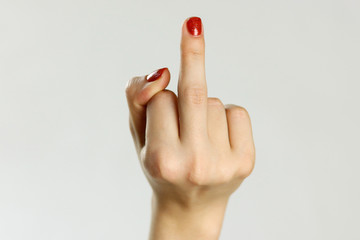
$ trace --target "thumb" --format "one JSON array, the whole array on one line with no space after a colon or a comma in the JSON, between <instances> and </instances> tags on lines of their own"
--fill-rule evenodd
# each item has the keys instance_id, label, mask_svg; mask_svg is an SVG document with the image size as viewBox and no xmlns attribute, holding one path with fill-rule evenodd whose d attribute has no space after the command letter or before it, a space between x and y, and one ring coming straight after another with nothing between
<instances>
[{"instance_id":1,"label":"thumb","mask_svg":"<svg viewBox=\"0 0 360 240\"><path fill-rule=\"evenodd\" d=\"M146 105L153 96L157 93L165 89L169 83L170 79L170 74L169 69L165 67L157 70L147 75L143 76L138 76L134 77L128 81L126 89L126 94L129 110L129 121L131 133L133 137L136 146L138 150L144 146L145 140L146 113Z\"/></svg>"}]
</instances>

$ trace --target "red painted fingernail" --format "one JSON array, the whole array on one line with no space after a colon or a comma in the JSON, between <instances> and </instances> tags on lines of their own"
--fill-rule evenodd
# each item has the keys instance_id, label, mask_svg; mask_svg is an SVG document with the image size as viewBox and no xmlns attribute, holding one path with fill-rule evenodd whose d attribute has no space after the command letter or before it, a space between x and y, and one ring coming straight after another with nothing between
<instances>
[{"instance_id":1,"label":"red painted fingernail","mask_svg":"<svg viewBox=\"0 0 360 240\"><path fill-rule=\"evenodd\" d=\"M163 68L162 68L155 71L146 76L146 80L149 82L155 81L156 80L160 78L163 72L166 68L167 67Z\"/></svg>"},{"instance_id":2,"label":"red painted fingernail","mask_svg":"<svg viewBox=\"0 0 360 240\"><path fill-rule=\"evenodd\" d=\"M194 36L197 36L201 34L202 30L202 23L200 18L198 17L190 17L187 22L187 26L188 32Z\"/></svg>"}]
</instances>

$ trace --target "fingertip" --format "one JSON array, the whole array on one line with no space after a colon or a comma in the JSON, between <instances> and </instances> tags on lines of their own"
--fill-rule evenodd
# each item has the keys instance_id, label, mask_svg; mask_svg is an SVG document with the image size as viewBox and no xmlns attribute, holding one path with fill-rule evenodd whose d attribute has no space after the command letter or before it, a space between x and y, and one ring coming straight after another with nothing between
<instances>
[{"instance_id":1,"label":"fingertip","mask_svg":"<svg viewBox=\"0 0 360 240\"><path fill-rule=\"evenodd\" d=\"M150 74L145 76L145 82L143 86L138 93L136 101L141 105L146 105L148 102L154 95L160 91L164 90L168 85L170 81L170 73L169 68L165 67L158 70L161 70L161 75L156 78L155 80L151 80L149 81L148 79L154 76L154 72Z\"/></svg>"},{"instance_id":2,"label":"fingertip","mask_svg":"<svg viewBox=\"0 0 360 240\"><path fill-rule=\"evenodd\" d=\"M203 35L204 29L203 25L202 20L200 17L196 16L191 16L186 19L183 24L183 33L185 36L194 37L202 37Z\"/></svg>"},{"instance_id":3,"label":"fingertip","mask_svg":"<svg viewBox=\"0 0 360 240\"><path fill-rule=\"evenodd\" d=\"M181 58L184 64L192 60L190 59L199 60L204 63L205 49L205 41L204 36L203 25L202 21L200 17L193 16L186 19L183 24L182 31L182 35L180 44Z\"/></svg>"},{"instance_id":4,"label":"fingertip","mask_svg":"<svg viewBox=\"0 0 360 240\"><path fill-rule=\"evenodd\" d=\"M163 67L165 68L161 68L157 70L156 70L145 76L145 78L148 82L152 82L155 81L161 77L163 73L167 68L168 67Z\"/></svg>"}]
</instances>

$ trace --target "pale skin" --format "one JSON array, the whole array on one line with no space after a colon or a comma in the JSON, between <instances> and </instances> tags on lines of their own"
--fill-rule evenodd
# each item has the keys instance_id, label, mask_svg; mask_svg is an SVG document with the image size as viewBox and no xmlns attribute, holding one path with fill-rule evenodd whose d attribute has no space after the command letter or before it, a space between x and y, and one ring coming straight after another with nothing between
<instances>
[{"instance_id":1,"label":"pale skin","mask_svg":"<svg viewBox=\"0 0 360 240\"><path fill-rule=\"evenodd\" d=\"M149 237L150 240L194 240L204 239L209 240L218 239L220 234L227 204L230 196L253 170L255 159L255 150L249 114L245 108L232 104L225 105L217 98L211 98L207 96L207 87L205 75L205 50L204 31L198 36L191 35L186 27L187 18L183 23L180 48L181 52L181 62L177 93L165 89L170 81L170 73L167 68L156 81L148 82L146 79L147 75L134 77L128 83L126 90L130 116L130 127L137 152L143 171L153 190L152 205L152 220Z\"/></svg>"}]
</instances>

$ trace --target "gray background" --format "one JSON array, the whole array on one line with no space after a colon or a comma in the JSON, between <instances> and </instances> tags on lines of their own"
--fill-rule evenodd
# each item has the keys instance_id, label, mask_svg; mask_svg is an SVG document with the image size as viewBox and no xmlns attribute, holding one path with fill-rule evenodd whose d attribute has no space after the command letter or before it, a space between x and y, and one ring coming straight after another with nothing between
<instances>
[{"instance_id":1,"label":"gray background","mask_svg":"<svg viewBox=\"0 0 360 240\"><path fill-rule=\"evenodd\" d=\"M253 173L233 195L227 209L221 239L302 239L360 239L358 227L360 220L359 153L360 117L359 110L360 20L358 0L252 1L152 1L94 0L38 1L0 0L0 240L34 239L38 240L77 239L147 239L150 220L150 188L140 168L128 127L128 114L124 91L126 81L136 75L144 75L163 66L169 67L172 77L169 89L176 91L179 63L179 47L182 22L189 16L199 16L203 19L206 45L206 72L210 97L219 97L225 103L234 103L246 107L251 115L257 153L256 167Z\"/></svg>"}]
</instances>

